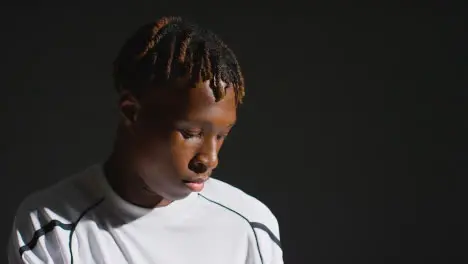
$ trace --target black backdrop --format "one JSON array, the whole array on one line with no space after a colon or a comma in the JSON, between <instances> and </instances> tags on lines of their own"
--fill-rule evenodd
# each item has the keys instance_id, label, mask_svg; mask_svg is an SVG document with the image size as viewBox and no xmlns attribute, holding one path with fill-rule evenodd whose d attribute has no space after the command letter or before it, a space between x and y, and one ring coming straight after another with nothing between
<instances>
[{"instance_id":1,"label":"black backdrop","mask_svg":"<svg viewBox=\"0 0 468 264\"><path fill-rule=\"evenodd\" d=\"M2 206L4 214L0 231L0 248L5 248L15 210L21 200L30 192L45 187L106 157L110 150L117 118L116 99L111 80L111 63L124 40L136 27L164 15L182 15L210 28L220 35L237 54L246 76L247 92L246 103L241 107L238 125L221 153L221 166L215 176L256 196L270 207L280 222L285 263L462 263L466 256L463 183L455 177L465 173L464 140L458 140L467 123L460 118L466 94L454 89L466 84L466 42L463 36L463 10L449 14L445 8L364 8L353 7L326 9L289 4L198 1L130 1L126 3L97 1L43 5L38 2L1 5L1 64L0 81L2 94L1 167Z\"/></svg>"}]
</instances>

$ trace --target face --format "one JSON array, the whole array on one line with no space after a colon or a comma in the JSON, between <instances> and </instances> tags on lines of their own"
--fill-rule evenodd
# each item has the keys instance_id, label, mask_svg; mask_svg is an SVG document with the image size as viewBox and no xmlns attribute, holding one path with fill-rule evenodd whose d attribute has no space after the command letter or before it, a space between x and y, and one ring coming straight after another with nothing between
<instances>
[{"instance_id":1,"label":"face","mask_svg":"<svg viewBox=\"0 0 468 264\"><path fill-rule=\"evenodd\" d=\"M131 162L137 175L143 182L147 191L159 195L168 200L177 200L185 197L193 191L201 191L203 184L209 177L218 164L218 154L225 140L236 120L236 108L234 88L230 87L226 88L226 96L216 103L208 81L199 83L194 87L189 88L183 82L176 84L172 87L164 87L152 91L139 102L126 102L127 106L133 103L138 106L135 112L136 118L131 122L127 122L126 129L130 130ZM121 106L125 108L125 99Z\"/></svg>"}]
</instances>

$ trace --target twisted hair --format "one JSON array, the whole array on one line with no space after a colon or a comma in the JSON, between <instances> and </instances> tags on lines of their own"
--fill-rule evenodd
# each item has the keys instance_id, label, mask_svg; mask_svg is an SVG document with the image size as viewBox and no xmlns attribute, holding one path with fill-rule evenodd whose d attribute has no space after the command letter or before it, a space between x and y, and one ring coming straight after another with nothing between
<instances>
[{"instance_id":1,"label":"twisted hair","mask_svg":"<svg viewBox=\"0 0 468 264\"><path fill-rule=\"evenodd\" d=\"M117 91L128 90L137 96L141 95L143 89L149 85L153 87L167 83L181 77L187 77L193 84L210 80L210 86L217 102L225 96L225 89L220 82L225 82L234 89L237 104L241 103L245 93L243 76L238 62L232 50L213 33L188 22L179 17L164 17L154 23L145 25L138 29L135 34L126 41L114 63L113 77Z\"/></svg>"}]
</instances>

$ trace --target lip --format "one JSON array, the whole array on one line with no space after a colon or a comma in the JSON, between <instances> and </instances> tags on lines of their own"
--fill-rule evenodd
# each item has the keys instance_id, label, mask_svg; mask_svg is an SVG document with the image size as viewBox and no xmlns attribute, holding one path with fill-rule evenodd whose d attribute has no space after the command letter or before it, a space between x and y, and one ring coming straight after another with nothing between
<instances>
[{"instance_id":1,"label":"lip","mask_svg":"<svg viewBox=\"0 0 468 264\"><path fill-rule=\"evenodd\" d=\"M200 192L203 190L205 182L208 180L208 177L204 178L198 178L186 180L182 180L185 186L193 192Z\"/></svg>"},{"instance_id":2,"label":"lip","mask_svg":"<svg viewBox=\"0 0 468 264\"><path fill-rule=\"evenodd\" d=\"M201 178L185 179L181 180L185 183L203 183L207 181L208 179L208 177L199 177Z\"/></svg>"},{"instance_id":3,"label":"lip","mask_svg":"<svg viewBox=\"0 0 468 264\"><path fill-rule=\"evenodd\" d=\"M208 177L204 178L199 178L182 180L182 182L187 183L191 183L200 184L205 183L208 179Z\"/></svg>"}]
</instances>

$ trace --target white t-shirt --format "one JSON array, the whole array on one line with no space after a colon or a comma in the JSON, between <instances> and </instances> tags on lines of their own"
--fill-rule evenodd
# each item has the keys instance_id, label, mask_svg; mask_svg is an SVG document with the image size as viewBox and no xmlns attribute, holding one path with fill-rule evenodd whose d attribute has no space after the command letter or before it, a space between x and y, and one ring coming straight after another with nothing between
<instances>
[{"instance_id":1,"label":"white t-shirt","mask_svg":"<svg viewBox=\"0 0 468 264\"><path fill-rule=\"evenodd\" d=\"M122 264L126 263L143 264L283 264L283 259L279 239L279 227L276 219L269 209L255 198L228 184L215 179L208 180L203 191L199 193L193 193L184 199L173 202L167 206L150 209L142 208L129 203L118 196L107 183L100 163L60 182L52 187L33 194L24 200L17 212L8 248L9 264L29 263L98 264Z\"/></svg>"}]
</instances>

